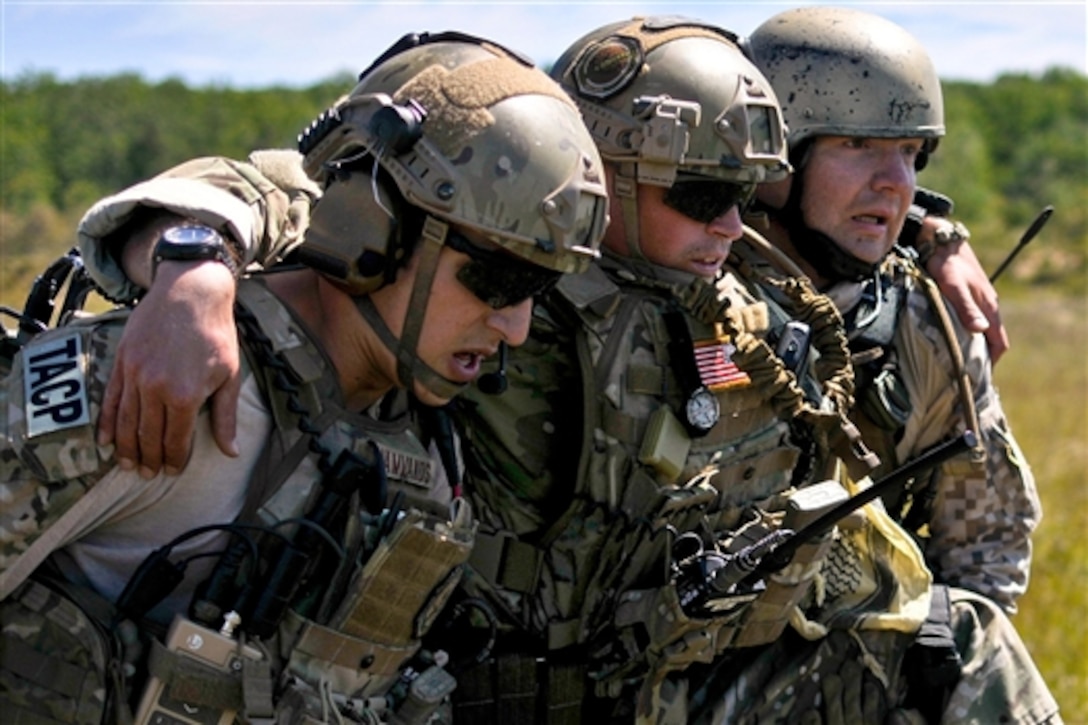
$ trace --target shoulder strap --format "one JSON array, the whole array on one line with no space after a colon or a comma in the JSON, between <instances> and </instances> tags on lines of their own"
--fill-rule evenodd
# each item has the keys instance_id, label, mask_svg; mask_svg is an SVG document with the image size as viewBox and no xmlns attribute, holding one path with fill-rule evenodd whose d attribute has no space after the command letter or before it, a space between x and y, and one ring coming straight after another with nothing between
<instances>
[{"instance_id":1,"label":"shoulder strap","mask_svg":"<svg viewBox=\"0 0 1088 725\"><path fill-rule=\"evenodd\" d=\"M270 497L313 449L312 440L335 419L335 411L328 411L325 401L339 399L338 382L331 364L313 342L305 329L259 278L244 279L238 286L236 314L245 352L260 388L272 411L275 427L251 476L240 520L249 520L264 501Z\"/></svg>"}]
</instances>

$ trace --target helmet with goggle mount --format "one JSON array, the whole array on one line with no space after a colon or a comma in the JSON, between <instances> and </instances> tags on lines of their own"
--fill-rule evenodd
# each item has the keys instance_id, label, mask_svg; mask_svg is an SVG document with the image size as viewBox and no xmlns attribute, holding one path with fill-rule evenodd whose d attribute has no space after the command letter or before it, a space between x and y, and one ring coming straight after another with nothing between
<instances>
[{"instance_id":1,"label":"helmet with goggle mount","mask_svg":"<svg viewBox=\"0 0 1088 725\"><path fill-rule=\"evenodd\" d=\"M852 256L826 235L807 226L800 209L804 188L804 162L812 140L819 136L922 139L924 144L915 159L915 169L922 169L945 131L940 80L924 47L905 29L878 15L850 8L804 7L781 12L760 25L747 40L753 60L778 92L787 125L791 159L796 170L786 204L777 214L795 240L804 240L796 249L827 280L860 280L871 276L878 265Z\"/></svg>"},{"instance_id":2,"label":"helmet with goggle mount","mask_svg":"<svg viewBox=\"0 0 1088 725\"><path fill-rule=\"evenodd\" d=\"M615 164L616 180L612 190L626 207L624 215L628 246L633 254L640 257L635 219L635 184L647 184L669 188L678 182L719 181L716 190L704 185L719 200L729 200L719 211L728 211L729 202L743 204L757 183L782 179L789 173L784 129L777 99L770 85L741 51L734 33L696 20L669 16L641 18L606 25L580 38L561 55L551 72L576 101L604 160Z\"/></svg>"},{"instance_id":3,"label":"helmet with goggle mount","mask_svg":"<svg viewBox=\"0 0 1088 725\"><path fill-rule=\"evenodd\" d=\"M611 24L585 35L564 52L551 72L576 101L605 161L637 163L638 182L669 187L681 173L744 184L782 179L788 172L783 124L774 91L739 48L735 34L695 20L673 17L649 17Z\"/></svg>"},{"instance_id":4,"label":"helmet with goggle mount","mask_svg":"<svg viewBox=\"0 0 1088 725\"><path fill-rule=\"evenodd\" d=\"M306 173L323 187L296 257L333 279L356 298L357 307L397 360L399 381L410 390L417 381L440 398L452 398L464 385L445 378L418 358L417 349L440 251L447 246L471 257L456 273L461 283L495 309L516 304L555 282L561 273L584 271L596 256L607 221L607 199L601 159L573 103L554 81L519 55L486 40L454 32L404 36L361 74L357 86L298 137ZM415 253L420 260L402 329L396 335L378 312L369 293L394 280L397 270Z\"/></svg>"},{"instance_id":5,"label":"helmet with goggle mount","mask_svg":"<svg viewBox=\"0 0 1088 725\"><path fill-rule=\"evenodd\" d=\"M607 200L599 156L570 100L545 73L514 52L484 40L453 32L405 36L362 73L356 87L298 137L306 173L325 187L300 250L313 265L342 280L348 290L359 295L386 283L409 255L419 232L443 244L448 223L460 224L515 258L559 272L581 272L596 256L607 218ZM418 212L426 219L412 229L400 229L401 217Z\"/></svg>"}]
</instances>

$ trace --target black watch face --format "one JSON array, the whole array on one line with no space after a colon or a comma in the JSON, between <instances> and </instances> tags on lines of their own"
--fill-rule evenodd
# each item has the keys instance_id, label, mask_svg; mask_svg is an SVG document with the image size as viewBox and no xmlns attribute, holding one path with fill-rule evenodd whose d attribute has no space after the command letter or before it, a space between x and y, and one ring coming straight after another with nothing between
<instances>
[{"instance_id":1,"label":"black watch face","mask_svg":"<svg viewBox=\"0 0 1088 725\"><path fill-rule=\"evenodd\" d=\"M163 232L162 238L172 244L187 245L197 245L214 244L222 242L217 231L209 227L200 225L184 225L170 228Z\"/></svg>"},{"instance_id":2,"label":"black watch face","mask_svg":"<svg viewBox=\"0 0 1088 725\"><path fill-rule=\"evenodd\" d=\"M688 424L695 430L704 433L710 431L718 421L720 417L720 407L716 396L706 387L700 387L690 395L685 406L685 412Z\"/></svg>"}]
</instances>

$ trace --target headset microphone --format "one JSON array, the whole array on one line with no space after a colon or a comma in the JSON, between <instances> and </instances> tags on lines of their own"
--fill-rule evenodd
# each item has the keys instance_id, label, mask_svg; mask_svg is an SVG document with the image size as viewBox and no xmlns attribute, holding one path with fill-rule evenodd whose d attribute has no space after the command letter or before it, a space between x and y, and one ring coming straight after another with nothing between
<instances>
[{"instance_id":1,"label":"headset microphone","mask_svg":"<svg viewBox=\"0 0 1088 725\"><path fill-rule=\"evenodd\" d=\"M503 393L507 387L506 369L507 355L507 346L505 342L500 342L499 349L499 365L498 370L492 373L487 373L480 376L477 382L478 387L481 392L490 395L498 395Z\"/></svg>"}]
</instances>

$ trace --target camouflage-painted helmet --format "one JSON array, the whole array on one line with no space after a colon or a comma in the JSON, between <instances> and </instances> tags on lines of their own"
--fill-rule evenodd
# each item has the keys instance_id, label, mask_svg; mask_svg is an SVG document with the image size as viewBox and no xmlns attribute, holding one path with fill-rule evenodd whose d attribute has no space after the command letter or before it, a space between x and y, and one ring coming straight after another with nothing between
<instances>
[{"instance_id":1,"label":"camouflage-painted helmet","mask_svg":"<svg viewBox=\"0 0 1088 725\"><path fill-rule=\"evenodd\" d=\"M934 149L937 138L945 134L941 85L931 60L920 42L901 27L877 15L849 8L804 7L781 12L760 25L748 39L753 60L776 90L788 128L790 148L815 135L828 135L931 139L926 150Z\"/></svg>"},{"instance_id":2,"label":"camouflage-painted helmet","mask_svg":"<svg viewBox=\"0 0 1088 725\"><path fill-rule=\"evenodd\" d=\"M350 267L343 276L350 290L359 293L374 289L388 278L389 268L375 270L374 256L399 262L412 240L398 241L389 228L394 201L402 200L444 222L460 223L524 260L560 272L581 272L597 255L607 218L607 199L599 154L581 121L578 110L553 80L522 57L491 42L458 33L406 35L361 74L357 86L298 137L306 174L329 188L314 209L314 222L302 247L315 248ZM344 168L365 173L342 174Z\"/></svg>"},{"instance_id":3,"label":"camouflage-painted helmet","mask_svg":"<svg viewBox=\"0 0 1088 725\"><path fill-rule=\"evenodd\" d=\"M551 73L576 100L604 159L617 162L637 162L637 182L669 187L680 173L744 184L778 180L788 173L785 133L778 102L770 85L738 47L736 36L723 29L694 20L676 17L648 17L607 25L580 38L558 59Z\"/></svg>"}]
</instances>

